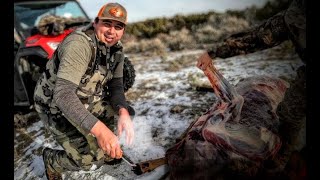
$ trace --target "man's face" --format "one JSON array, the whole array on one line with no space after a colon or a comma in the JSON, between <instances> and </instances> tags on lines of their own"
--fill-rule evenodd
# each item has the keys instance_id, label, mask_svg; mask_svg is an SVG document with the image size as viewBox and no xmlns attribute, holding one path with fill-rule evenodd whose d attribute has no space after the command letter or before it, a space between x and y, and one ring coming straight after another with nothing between
<instances>
[{"instance_id":1,"label":"man's face","mask_svg":"<svg viewBox=\"0 0 320 180\"><path fill-rule=\"evenodd\" d=\"M112 46L118 42L122 37L124 33L125 25L122 23L117 21L111 20L99 20L98 23L94 23L95 31L99 40L103 42L109 46Z\"/></svg>"}]
</instances>

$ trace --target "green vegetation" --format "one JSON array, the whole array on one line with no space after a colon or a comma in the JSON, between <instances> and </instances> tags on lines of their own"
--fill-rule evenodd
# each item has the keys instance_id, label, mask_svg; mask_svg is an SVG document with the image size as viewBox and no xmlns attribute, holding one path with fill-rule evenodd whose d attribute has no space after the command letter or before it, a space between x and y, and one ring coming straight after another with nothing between
<instances>
[{"instance_id":1,"label":"green vegetation","mask_svg":"<svg viewBox=\"0 0 320 180\"><path fill-rule=\"evenodd\" d=\"M228 35L244 30L258 23L287 8L292 0L270 0L261 8L253 6L241 11L235 10L229 10L224 13L219 13L212 11L204 13L185 15L176 15L170 18L160 18L148 19L144 21L132 23L128 24L125 37L123 39L123 43L127 46L126 51L130 53L137 53L150 51L164 57L166 56L166 51L171 51L196 48L203 48L208 45L216 43L220 41Z\"/></svg>"},{"instance_id":2,"label":"green vegetation","mask_svg":"<svg viewBox=\"0 0 320 180\"><path fill-rule=\"evenodd\" d=\"M207 12L209 13L197 14L192 14L187 16L177 15L171 18L160 18L150 19L146 20L146 21L133 23L128 25L126 32L140 38L152 38L161 33L163 33L167 34L171 31L175 31L180 30L184 28L191 30L193 26L205 23L207 22L210 16L216 14L215 12Z\"/></svg>"}]
</instances>

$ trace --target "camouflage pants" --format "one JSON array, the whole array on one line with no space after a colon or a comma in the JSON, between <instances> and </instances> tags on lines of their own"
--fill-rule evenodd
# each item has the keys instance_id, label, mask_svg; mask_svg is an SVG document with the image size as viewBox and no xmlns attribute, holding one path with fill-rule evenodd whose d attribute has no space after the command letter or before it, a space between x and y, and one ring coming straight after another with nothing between
<instances>
[{"instance_id":1,"label":"camouflage pants","mask_svg":"<svg viewBox=\"0 0 320 180\"><path fill-rule=\"evenodd\" d=\"M39 115L49 133L51 133L56 141L62 146L64 150L54 150L50 155L47 160L51 168L60 173L66 171L89 170L94 163L99 168L108 158L99 147L97 143L95 138L91 134L85 133L82 129L78 127L61 114L51 114L39 113ZM90 107L90 111L103 122L112 130L115 131L114 124L114 112L110 106L99 102Z\"/></svg>"},{"instance_id":2,"label":"camouflage pants","mask_svg":"<svg viewBox=\"0 0 320 180\"><path fill-rule=\"evenodd\" d=\"M282 102L279 105L277 109L277 114L279 117L280 124L279 133L281 138L283 142L283 151L289 152L293 151L296 144L298 140L300 131L303 127L304 122L306 115L306 71L305 66L301 66L297 71L297 75L294 81L290 84L290 88L287 91Z\"/></svg>"}]
</instances>

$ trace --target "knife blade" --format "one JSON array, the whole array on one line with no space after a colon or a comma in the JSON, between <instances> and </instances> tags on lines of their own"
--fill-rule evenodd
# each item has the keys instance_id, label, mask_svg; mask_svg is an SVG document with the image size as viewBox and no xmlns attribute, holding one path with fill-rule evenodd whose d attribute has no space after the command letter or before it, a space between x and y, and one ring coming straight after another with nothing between
<instances>
[{"instance_id":1,"label":"knife blade","mask_svg":"<svg viewBox=\"0 0 320 180\"><path fill-rule=\"evenodd\" d=\"M132 167L136 167L137 165L129 161L126 157L122 156L122 159L128 164Z\"/></svg>"}]
</instances>

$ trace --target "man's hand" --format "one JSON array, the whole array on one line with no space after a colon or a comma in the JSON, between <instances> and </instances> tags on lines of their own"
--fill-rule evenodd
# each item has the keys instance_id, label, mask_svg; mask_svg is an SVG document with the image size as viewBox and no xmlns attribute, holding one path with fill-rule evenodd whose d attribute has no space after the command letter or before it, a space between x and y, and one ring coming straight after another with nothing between
<instances>
[{"instance_id":1,"label":"man's hand","mask_svg":"<svg viewBox=\"0 0 320 180\"><path fill-rule=\"evenodd\" d=\"M120 137L124 129L126 133L126 141L127 145L131 145L133 141L134 135L134 133L133 124L128 111L124 108L120 108L119 112L118 129L118 136Z\"/></svg>"},{"instance_id":2,"label":"man's hand","mask_svg":"<svg viewBox=\"0 0 320 180\"><path fill-rule=\"evenodd\" d=\"M105 124L100 121L98 121L93 127L91 130L91 132L96 138L99 146L106 154L112 158L115 158L120 159L122 156L123 152L120 147L120 144L118 138Z\"/></svg>"},{"instance_id":3,"label":"man's hand","mask_svg":"<svg viewBox=\"0 0 320 180\"><path fill-rule=\"evenodd\" d=\"M212 60L208 53L206 52L204 53L198 58L197 63L197 67L202 70L203 70L203 71L207 69L207 67L211 67L212 65Z\"/></svg>"}]
</instances>

